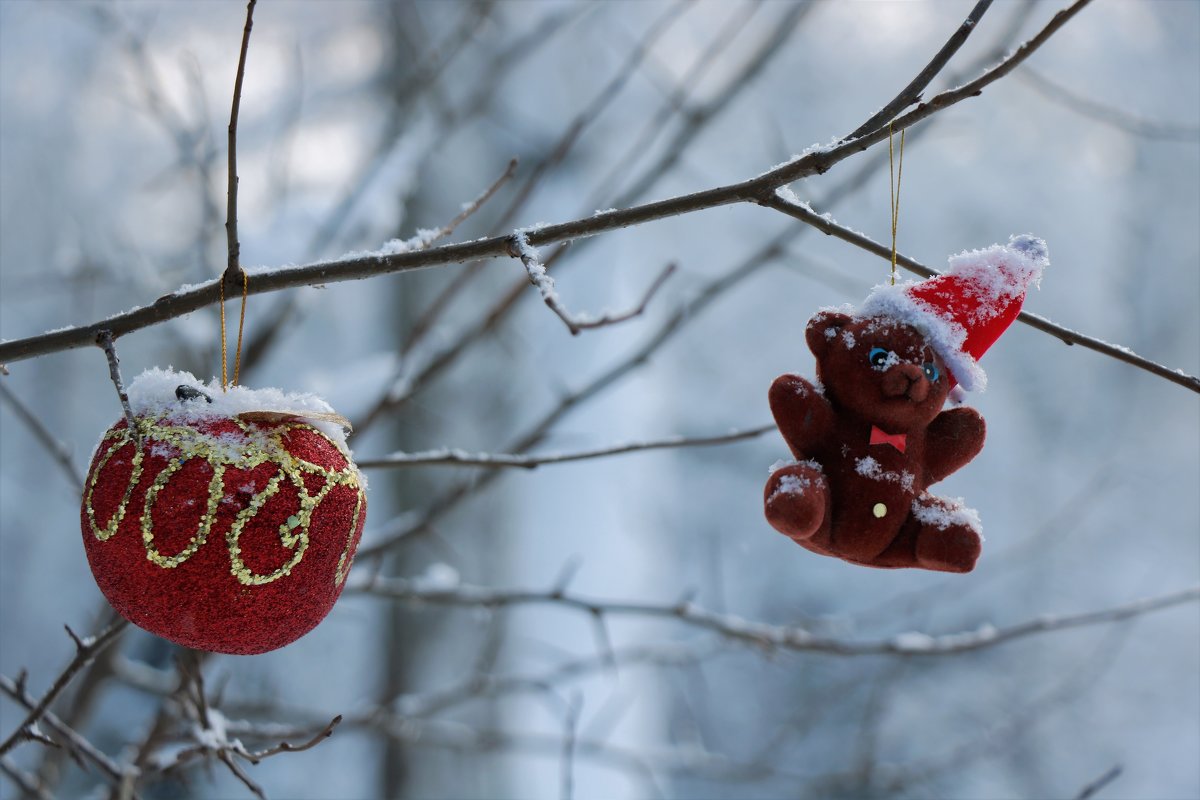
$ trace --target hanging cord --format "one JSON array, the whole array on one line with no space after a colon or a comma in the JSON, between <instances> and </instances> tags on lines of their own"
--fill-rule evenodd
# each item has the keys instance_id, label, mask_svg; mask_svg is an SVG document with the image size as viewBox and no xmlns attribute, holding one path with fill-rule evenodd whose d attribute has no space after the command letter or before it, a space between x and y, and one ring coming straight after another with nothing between
<instances>
[{"instance_id":1,"label":"hanging cord","mask_svg":"<svg viewBox=\"0 0 1200 800\"><path fill-rule=\"evenodd\" d=\"M891 257L891 285L895 286L897 275L897 238L900 186L902 174L905 133L903 128L901 132L898 158L894 158L892 122L888 122L889 135L889 184L891 192L891 234L892 238Z\"/></svg>"},{"instance_id":2,"label":"hanging cord","mask_svg":"<svg viewBox=\"0 0 1200 800\"><path fill-rule=\"evenodd\" d=\"M219 283L220 332L221 344L221 381L223 390L237 385L240 371L240 364L246 308L248 293L248 273L244 270L240 270L242 275L242 298L240 311L238 333L235 354L235 361L233 379L232 383L228 382L225 304L225 294L224 290L225 276L223 275Z\"/></svg>"}]
</instances>

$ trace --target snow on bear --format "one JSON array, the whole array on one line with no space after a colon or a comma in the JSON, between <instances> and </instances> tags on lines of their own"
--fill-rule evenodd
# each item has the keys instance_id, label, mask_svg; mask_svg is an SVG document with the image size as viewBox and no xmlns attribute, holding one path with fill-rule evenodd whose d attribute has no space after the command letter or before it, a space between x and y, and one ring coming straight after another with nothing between
<instances>
[{"instance_id":1,"label":"snow on bear","mask_svg":"<svg viewBox=\"0 0 1200 800\"><path fill-rule=\"evenodd\" d=\"M878 287L859 309L820 310L808 323L805 340L816 358L819 385L791 373L775 379L768 396L775 421L796 460L773 471L764 490L765 514L771 525L811 551L861 565L885 568L913 567L950 572L970 572L980 554L982 538L978 515L959 500L933 496L926 489L962 467L981 451L985 437L984 419L967 406L942 410L955 383L967 390L983 389L986 378L976 361L1018 315L1028 286L1037 283L1048 260L1045 243L1032 236L1016 236L1007 244L952 256L947 273L924 281Z\"/></svg>"}]
</instances>

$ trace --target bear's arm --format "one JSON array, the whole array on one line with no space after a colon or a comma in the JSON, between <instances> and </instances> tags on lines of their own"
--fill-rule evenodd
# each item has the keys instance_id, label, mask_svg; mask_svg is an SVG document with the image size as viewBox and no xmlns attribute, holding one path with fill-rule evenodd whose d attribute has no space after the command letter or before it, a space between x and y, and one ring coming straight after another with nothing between
<instances>
[{"instance_id":1,"label":"bear's arm","mask_svg":"<svg viewBox=\"0 0 1200 800\"><path fill-rule=\"evenodd\" d=\"M797 375L785 374L775 379L769 390L769 403L777 426L795 457L801 459L812 455L814 449L833 432L834 412L829 402L809 381Z\"/></svg>"},{"instance_id":2,"label":"bear's arm","mask_svg":"<svg viewBox=\"0 0 1200 800\"><path fill-rule=\"evenodd\" d=\"M980 452L984 444L986 428L984 420L976 410L968 407L960 407L941 412L930 424L926 432L925 464L931 483L936 483L956 471L969 462Z\"/></svg>"}]
</instances>

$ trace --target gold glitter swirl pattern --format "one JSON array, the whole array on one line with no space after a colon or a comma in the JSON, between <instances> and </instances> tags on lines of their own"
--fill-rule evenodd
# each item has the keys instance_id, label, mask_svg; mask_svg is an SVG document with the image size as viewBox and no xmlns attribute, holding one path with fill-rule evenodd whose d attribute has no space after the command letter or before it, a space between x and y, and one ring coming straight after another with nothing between
<instances>
[{"instance_id":1,"label":"gold glitter swirl pattern","mask_svg":"<svg viewBox=\"0 0 1200 800\"><path fill-rule=\"evenodd\" d=\"M267 585L287 575L301 562L309 545L310 526L314 512L337 485L356 489L357 499L345 543L334 572L334 585L339 585L347 578L349 556L361 516L365 498L356 468L348 462L344 469L334 470L314 464L287 451L281 437L290 429L303 428L334 444L322 431L299 420L275 425L269 431L231 417L244 435L202 432L185 423L171 423L167 415L136 419L141 438L155 455L169 455L167 467L158 474L146 493L139 524L147 559L166 570L183 564L206 543L225 491L224 476L227 469L249 470L269 462L278 468L265 487L251 496L247 506L239 511L225 537L230 559L230 572L241 583L248 586ZM172 556L163 555L155 545L152 512L157 500L187 461L203 458L212 469L205 509L195 534L180 552ZM264 575L253 572L242 559L239 540L247 524L254 519L285 480L296 487L300 509L279 526L280 543L293 554L284 565ZM128 504L142 475L146 449L138 449L133 458L129 482L116 509L102 526L97 519L93 506L93 494L97 479L113 456L128 443L136 441L127 427L108 431L98 448L105 450L88 477L83 504L92 534L102 543L113 537L127 513ZM317 475L324 481L315 494L310 494L304 482L304 475Z\"/></svg>"}]
</instances>

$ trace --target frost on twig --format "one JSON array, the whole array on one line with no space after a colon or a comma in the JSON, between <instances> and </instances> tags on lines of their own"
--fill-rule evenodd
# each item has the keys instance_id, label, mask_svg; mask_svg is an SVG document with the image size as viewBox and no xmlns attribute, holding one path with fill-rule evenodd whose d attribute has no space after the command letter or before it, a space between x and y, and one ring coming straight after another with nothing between
<instances>
[{"instance_id":1,"label":"frost on twig","mask_svg":"<svg viewBox=\"0 0 1200 800\"><path fill-rule=\"evenodd\" d=\"M439 241L452 235L459 225L479 210L514 175L519 159L512 158L503 174L474 199L464 204L459 214L446 224L439 228L429 229L418 229L416 235L407 239L391 239L374 255L387 256L428 249Z\"/></svg>"},{"instance_id":2,"label":"frost on twig","mask_svg":"<svg viewBox=\"0 0 1200 800\"><path fill-rule=\"evenodd\" d=\"M97 341L104 351L109 365L110 377L115 387L122 406L128 427L135 437L140 450L142 443L141 431L137 425L119 369L119 361L115 349L112 332L106 329L100 332Z\"/></svg>"},{"instance_id":3,"label":"frost on twig","mask_svg":"<svg viewBox=\"0 0 1200 800\"><path fill-rule=\"evenodd\" d=\"M1078 345L1103 354L1195 391L1200 391L1200 378L1177 369L1170 368L1134 353L1130 348L1113 344L1062 326L1029 311L1023 311L1017 316L1017 321L1054 336L1067 345ZM891 248L875 241L864 234L837 222L829 213L819 214L808 203L800 201L790 190L782 189L775 192L761 203L765 207L771 208L813 226L822 232L886 259L891 259ZM931 277L939 273L909 257L897 254L896 264L922 277Z\"/></svg>"},{"instance_id":4,"label":"frost on twig","mask_svg":"<svg viewBox=\"0 0 1200 800\"><path fill-rule=\"evenodd\" d=\"M545 303L566 325L573 336L583 330L598 328L619 323L642 314L650 301L665 281L677 268L673 263L667 265L651 284L639 304L633 308L621 313L605 312L598 317L568 311L558 296L553 279L549 276L546 267L541 263L539 251L528 240L529 229L517 229L509 239L509 254L521 260L525 267L530 281L539 291Z\"/></svg>"},{"instance_id":5,"label":"frost on twig","mask_svg":"<svg viewBox=\"0 0 1200 800\"><path fill-rule=\"evenodd\" d=\"M234 776L259 798L266 798L265 792L246 772L239 760L255 765L265 758L287 752L300 752L313 748L332 735L334 729L342 720L342 715L337 715L323 728L306 741L299 744L284 741L260 751L250 751L240 739L230 735L231 721L210 703L205 690L203 675L197 658L183 658L177 663L181 678L180 695L184 714L191 718L189 745L173 753L169 760L157 766L160 772L179 768L197 759L214 758L224 764Z\"/></svg>"}]
</instances>

